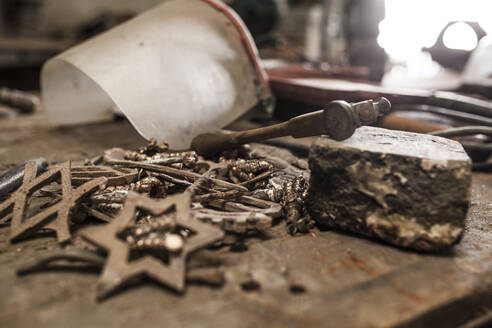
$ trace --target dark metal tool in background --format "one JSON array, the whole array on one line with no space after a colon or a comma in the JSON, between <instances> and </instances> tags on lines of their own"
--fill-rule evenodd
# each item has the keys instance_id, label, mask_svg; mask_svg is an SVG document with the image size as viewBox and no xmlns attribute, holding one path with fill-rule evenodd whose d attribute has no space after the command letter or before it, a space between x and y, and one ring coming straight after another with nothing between
<instances>
[{"instance_id":1,"label":"dark metal tool in background","mask_svg":"<svg viewBox=\"0 0 492 328\"><path fill-rule=\"evenodd\" d=\"M299 116L282 123L267 127L244 131L229 133L211 133L199 135L193 139L191 149L202 155L214 155L224 150L234 148L242 144L253 142L259 142L270 139L287 136L299 138L322 135L327 135L336 140L343 140L352 136L356 129L361 126L371 124L376 122L378 118L390 112L391 108L390 102L385 98L379 98L377 101L369 100L357 103L350 103L343 101L334 101L328 104L325 109Z\"/></svg>"},{"instance_id":2,"label":"dark metal tool in background","mask_svg":"<svg viewBox=\"0 0 492 328\"><path fill-rule=\"evenodd\" d=\"M0 177L0 201L5 200L10 194L18 189L22 184L24 175L25 167L28 162L35 162L37 170L37 175L38 175L44 172L48 165L48 164L44 158L37 158L24 163L8 171Z\"/></svg>"},{"instance_id":3,"label":"dark metal tool in background","mask_svg":"<svg viewBox=\"0 0 492 328\"><path fill-rule=\"evenodd\" d=\"M0 103L8 106L13 108L22 113L30 113L36 111L40 103L39 97L32 94L17 90L14 90L6 88L0 88Z\"/></svg>"},{"instance_id":4,"label":"dark metal tool in background","mask_svg":"<svg viewBox=\"0 0 492 328\"><path fill-rule=\"evenodd\" d=\"M393 105L403 105L414 104L445 108L451 110L492 119L492 102L471 97L453 92L416 89L390 88L374 84L344 80L328 79L318 79L284 78L270 75L270 83L277 99L283 99L297 102L313 106L318 106L334 99L345 99L348 101L358 101L361 99L384 97L389 99Z\"/></svg>"}]
</instances>

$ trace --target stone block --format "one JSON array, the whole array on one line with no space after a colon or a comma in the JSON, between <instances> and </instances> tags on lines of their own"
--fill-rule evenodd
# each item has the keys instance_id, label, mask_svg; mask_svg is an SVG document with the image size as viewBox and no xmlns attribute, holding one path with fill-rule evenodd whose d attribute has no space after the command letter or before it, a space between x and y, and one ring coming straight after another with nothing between
<instances>
[{"instance_id":1,"label":"stone block","mask_svg":"<svg viewBox=\"0 0 492 328\"><path fill-rule=\"evenodd\" d=\"M322 226L339 229L379 239L396 246L422 251L440 251L448 248L459 241L464 231L464 222L469 204L471 185L471 162L460 143L447 139L433 136L369 127L362 127L350 138L342 142L338 142L325 137L320 138L313 144L310 155L311 182L307 203L311 216Z\"/></svg>"}]
</instances>

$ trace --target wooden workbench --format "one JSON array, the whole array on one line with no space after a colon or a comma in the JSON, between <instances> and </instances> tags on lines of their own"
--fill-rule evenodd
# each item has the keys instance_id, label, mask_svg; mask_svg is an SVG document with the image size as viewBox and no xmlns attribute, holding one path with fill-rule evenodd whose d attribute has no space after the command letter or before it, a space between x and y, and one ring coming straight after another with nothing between
<instances>
[{"instance_id":1,"label":"wooden workbench","mask_svg":"<svg viewBox=\"0 0 492 328\"><path fill-rule=\"evenodd\" d=\"M248 241L248 251L231 253L227 248L204 252L221 260L226 271L227 285L218 289L202 286L189 286L185 295L178 295L163 287L151 282L132 287L101 303L96 303L94 290L98 272L72 270L52 271L19 277L15 275L15 268L28 260L57 248L55 238L49 235L14 244L8 242L9 227L0 227L0 327L7 327L175 327L288 327L292 326L315 327L376 327L425 325L444 327L467 325L473 327L492 322L492 239L492 175L474 173L472 201L463 240L451 251L442 255L426 255L405 251L373 241L337 232L315 230L307 235L292 237L286 234L282 222L266 234ZM146 143L126 121L72 128L56 129L34 118L0 121L0 167L2 171L14 164L42 155L50 161L79 160L99 154L105 149L116 146L133 149ZM246 276L258 282L260 290L245 290L240 286Z\"/></svg>"}]
</instances>

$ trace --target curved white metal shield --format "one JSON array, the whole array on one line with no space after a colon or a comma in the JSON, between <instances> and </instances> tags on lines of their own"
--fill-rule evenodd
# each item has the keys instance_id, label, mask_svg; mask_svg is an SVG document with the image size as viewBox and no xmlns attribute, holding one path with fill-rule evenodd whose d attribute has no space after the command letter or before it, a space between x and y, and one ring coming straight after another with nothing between
<instances>
[{"instance_id":1,"label":"curved white metal shield","mask_svg":"<svg viewBox=\"0 0 492 328\"><path fill-rule=\"evenodd\" d=\"M266 74L260 66L256 48L249 33L238 16L222 3L215 0L171 0L97 37L75 47L48 61L42 71L42 91L44 107L51 119L65 125L99 121L113 116L115 107L122 111L143 137L169 142L173 148L186 148L197 134L213 131L230 123L270 94Z\"/></svg>"}]
</instances>

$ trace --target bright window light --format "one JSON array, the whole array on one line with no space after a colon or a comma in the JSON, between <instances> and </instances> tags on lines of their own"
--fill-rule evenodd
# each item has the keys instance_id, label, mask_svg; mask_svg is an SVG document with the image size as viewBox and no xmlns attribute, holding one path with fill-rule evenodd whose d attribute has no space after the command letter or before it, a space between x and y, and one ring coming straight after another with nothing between
<instances>
[{"instance_id":1,"label":"bright window light","mask_svg":"<svg viewBox=\"0 0 492 328\"><path fill-rule=\"evenodd\" d=\"M380 24L380 34L377 43L384 48L393 61L407 61L420 52L423 47L432 47L443 28L451 21L477 21L486 32L492 33L492 21L489 16L492 11L492 0L487 0L385 0L386 8L386 17ZM469 37L469 31L465 31L462 25L458 25L455 31L451 30L447 40L448 46L468 49L477 40Z\"/></svg>"},{"instance_id":2,"label":"bright window light","mask_svg":"<svg viewBox=\"0 0 492 328\"><path fill-rule=\"evenodd\" d=\"M478 43L478 39L476 34L472 28L468 24L461 22L453 24L447 28L443 36L443 41L445 46L450 49L464 50L469 51L474 50Z\"/></svg>"}]
</instances>

